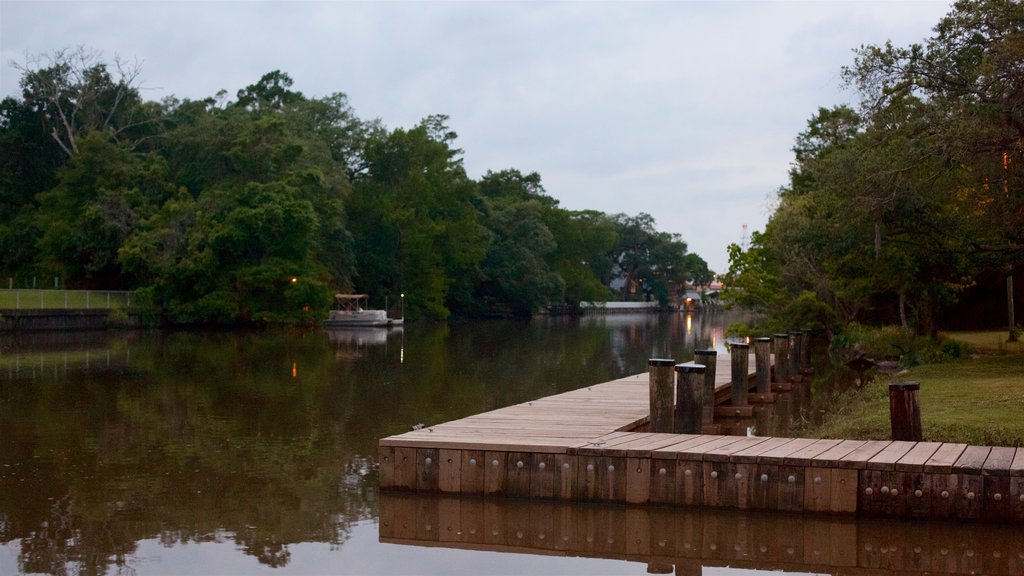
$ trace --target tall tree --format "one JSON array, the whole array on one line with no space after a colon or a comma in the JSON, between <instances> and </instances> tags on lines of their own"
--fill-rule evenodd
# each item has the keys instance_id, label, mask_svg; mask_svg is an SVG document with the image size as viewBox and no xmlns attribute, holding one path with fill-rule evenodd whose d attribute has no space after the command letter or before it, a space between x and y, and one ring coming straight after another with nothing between
<instances>
[{"instance_id":1,"label":"tall tree","mask_svg":"<svg viewBox=\"0 0 1024 576\"><path fill-rule=\"evenodd\" d=\"M356 287L379 297L406 294L409 315L443 319L454 309L465 309L471 305L472 289L480 278L480 265L488 248L488 234L482 223L475 183L467 177L461 163L460 151L452 146L457 135L446 126L447 117L432 115L411 130L395 129L383 138L371 141L365 154L369 169L356 179L347 210L355 240L356 266Z\"/></svg>"},{"instance_id":2,"label":"tall tree","mask_svg":"<svg viewBox=\"0 0 1024 576\"><path fill-rule=\"evenodd\" d=\"M926 43L897 48L891 44L861 47L854 65L843 72L846 80L861 91L864 109L873 114L912 94L927 103L922 112L932 129L931 152L950 164L965 169L959 192L961 219L970 238L969 257L992 269L1007 273L1009 317L1013 316L1012 277L1024 258L1024 82L1024 4L1016 1L992 0L959 0L934 29L935 33Z\"/></svg>"},{"instance_id":3,"label":"tall tree","mask_svg":"<svg viewBox=\"0 0 1024 576\"><path fill-rule=\"evenodd\" d=\"M112 63L105 62L99 52L80 47L73 49L63 49L31 58L26 62L13 64L22 74L21 84L24 99L40 114L51 137L68 157L78 154L81 137L91 132L101 131L114 141L135 145L146 131L145 127L156 120L152 108L143 105L137 88L141 67L116 57Z\"/></svg>"}]
</instances>

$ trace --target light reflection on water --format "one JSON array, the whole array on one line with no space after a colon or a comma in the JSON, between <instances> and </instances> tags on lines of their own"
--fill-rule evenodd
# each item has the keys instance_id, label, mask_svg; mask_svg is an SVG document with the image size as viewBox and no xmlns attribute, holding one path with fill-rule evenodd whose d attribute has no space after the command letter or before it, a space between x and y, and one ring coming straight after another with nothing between
<instances>
[{"instance_id":1,"label":"light reflection on water","mask_svg":"<svg viewBox=\"0 0 1024 576\"><path fill-rule=\"evenodd\" d=\"M380 506L375 465L378 438L406 431L415 423L432 424L644 371L651 356L691 360L693 349L720 345L725 319L671 315L634 315L438 326L413 324L392 331L148 332L65 333L0 336L0 573L250 574L565 573L646 573L646 564L619 559L570 558L389 544L377 541Z\"/></svg>"}]
</instances>

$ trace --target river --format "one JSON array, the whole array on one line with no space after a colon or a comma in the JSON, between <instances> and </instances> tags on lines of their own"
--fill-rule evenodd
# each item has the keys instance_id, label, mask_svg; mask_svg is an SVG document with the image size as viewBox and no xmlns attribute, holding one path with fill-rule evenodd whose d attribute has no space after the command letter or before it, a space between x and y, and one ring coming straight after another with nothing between
<instances>
[{"instance_id":1,"label":"river","mask_svg":"<svg viewBox=\"0 0 1024 576\"><path fill-rule=\"evenodd\" d=\"M755 553L767 544L725 536L720 549L747 551L736 557L685 553L695 533L742 534L753 523L772 533L853 531L855 545L867 534L889 534L848 519L808 524L789 516L777 527L771 517L670 510L657 511L551 503L451 501L378 492L375 465L377 440L381 437L645 371L648 357L691 360L693 348L721 347L726 317L672 314L541 318L529 322L493 321L446 325L412 324L395 330L218 332L158 331L0 335L0 574L642 574L657 570L735 574L735 568L803 571L823 564L787 563ZM507 533L489 542L436 534L452 509L474 519L478 505L481 517L498 518ZM593 538L612 542L635 533L678 548L654 564L642 554L593 546ZM953 533L953 553L963 555L964 541L979 558L994 544L1007 563L1024 554L985 531L980 537ZM558 517L565 542L580 540L576 548L542 542ZM798 538L800 554L809 555L814 544ZM419 523L419 531L401 532L402 523ZM670 525L682 529L655 536Z\"/></svg>"}]
</instances>

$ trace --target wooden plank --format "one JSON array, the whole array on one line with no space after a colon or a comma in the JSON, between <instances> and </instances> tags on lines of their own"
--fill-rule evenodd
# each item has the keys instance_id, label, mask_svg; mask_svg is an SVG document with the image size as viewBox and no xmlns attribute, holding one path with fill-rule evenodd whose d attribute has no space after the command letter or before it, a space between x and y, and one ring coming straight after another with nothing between
<instances>
[{"instance_id":1,"label":"wooden plank","mask_svg":"<svg viewBox=\"0 0 1024 576\"><path fill-rule=\"evenodd\" d=\"M837 461L838 468L853 469L863 469L867 467L867 462L890 444L892 443L888 441L868 441Z\"/></svg>"},{"instance_id":2,"label":"wooden plank","mask_svg":"<svg viewBox=\"0 0 1024 576\"><path fill-rule=\"evenodd\" d=\"M773 437L767 439L763 442L746 448L730 455L730 461L738 463L756 463L758 457L762 454L779 448L795 440L791 438L779 438Z\"/></svg>"},{"instance_id":3,"label":"wooden plank","mask_svg":"<svg viewBox=\"0 0 1024 576\"><path fill-rule=\"evenodd\" d=\"M440 449L438 455L439 460L438 491L445 493L461 493L461 480L462 450L452 450Z\"/></svg>"},{"instance_id":4,"label":"wooden plank","mask_svg":"<svg viewBox=\"0 0 1024 576\"><path fill-rule=\"evenodd\" d=\"M814 439L808 439L800 438L783 444L771 450L766 451L758 455L757 462L759 463L783 465L785 457L795 452L814 444L818 440Z\"/></svg>"},{"instance_id":5,"label":"wooden plank","mask_svg":"<svg viewBox=\"0 0 1024 576\"><path fill-rule=\"evenodd\" d=\"M714 416L716 419L721 418L749 418L753 417L753 406L747 405L741 405L737 406L729 405L720 405L715 407L714 412Z\"/></svg>"},{"instance_id":6,"label":"wooden plank","mask_svg":"<svg viewBox=\"0 0 1024 576\"><path fill-rule=\"evenodd\" d=\"M437 448L417 448L416 453L416 489L425 492L437 492L437 477L440 466L437 462Z\"/></svg>"},{"instance_id":7,"label":"wooden plank","mask_svg":"<svg viewBox=\"0 0 1024 576\"><path fill-rule=\"evenodd\" d=\"M948 519L954 517L955 503L958 497L959 491L959 476L951 473L938 473L936 474L929 474L932 491L932 497L931 506L932 510L931 517L935 519Z\"/></svg>"},{"instance_id":8,"label":"wooden plank","mask_svg":"<svg viewBox=\"0 0 1024 576\"><path fill-rule=\"evenodd\" d=\"M394 461L393 484L396 488L412 490L416 487L416 448L394 447Z\"/></svg>"},{"instance_id":9,"label":"wooden plank","mask_svg":"<svg viewBox=\"0 0 1024 576\"><path fill-rule=\"evenodd\" d=\"M814 512L830 512L832 507L832 475L830 469L804 466L804 510Z\"/></svg>"},{"instance_id":10,"label":"wooden plank","mask_svg":"<svg viewBox=\"0 0 1024 576\"><path fill-rule=\"evenodd\" d=\"M615 501L624 502L626 485L625 458L616 457L584 456L580 455L578 460L580 469L577 478L577 499L589 501Z\"/></svg>"},{"instance_id":11,"label":"wooden plank","mask_svg":"<svg viewBox=\"0 0 1024 576\"><path fill-rule=\"evenodd\" d=\"M790 466L809 466L813 462L813 458L828 450L837 446L842 441L835 439L818 440L783 457L783 464Z\"/></svg>"},{"instance_id":12,"label":"wooden plank","mask_svg":"<svg viewBox=\"0 0 1024 576\"><path fill-rule=\"evenodd\" d=\"M1011 494L1011 479L1008 474L985 474L983 470L981 504L981 516L985 521L1007 523L1014 521L1014 507ZM994 452L1000 448L992 448ZM996 466L1001 465L997 461Z\"/></svg>"},{"instance_id":13,"label":"wooden plank","mask_svg":"<svg viewBox=\"0 0 1024 576\"><path fill-rule=\"evenodd\" d=\"M532 454L533 469L530 478L530 496L534 498L550 499L555 497L555 493L556 479L559 474L558 464L553 454L539 454Z\"/></svg>"},{"instance_id":14,"label":"wooden plank","mask_svg":"<svg viewBox=\"0 0 1024 576\"><path fill-rule=\"evenodd\" d=\"M858 472L852 469L847 469L831 468L831 490L829 511L833 513L844 514L855 514L857 510Z\"/></svg>"},{"instance_id":15,"label":"wooden plank","mask_svg":"<svg viewBox=\"0 0 1024 576\"><path fill-rule=\"evenodd\" d=\"M484 451L480 450L460 450L461 458L462 459L460 485L463 494L479 494L483 493L484 485Z\"/></svg>"},{"instance_id":16,"label":"wooden plank","mask_svg":"<svg viewBox=\"0 0 1024 576\"><path fill-rule=\"evenodd\" d=\"M1024 477L1020 476L1010 476L1010 502L1013 506L1012 515L1012 521L1016 523L1024 523ZM1024 574L1024 558L1021 558L1020 569L1019 574ZM1018 448L1018 454L1022 451Z\"/></svg>"},{"instance_id":17,"label":"wooden plank","mask_svg":"<svg viewBox=\"0 0 1024 576\"><path fill-rule=\"evenodd\" d=\"M712 483L718 482L713 488L717 493L718 505L734 509L745 510L751 507L754 464L726 462L704 462L704 470L709 475L713 471L718 473L718 477L711 479ZM709 479L705 477L704 495L707 502Z\"/></svg>"},{"instance_id":18,"label":"wooden plank","mask_svg":"<svg viewBox=\"0 0 1024 576\"><path fill-rule=\"evenodd\" d=\"M945 443L936 450L936 452L925 463L923 469L924 473L938 473L947 474L952 472L953 466L967 448L968 444L956 443Z\"/></svg>"},{"instance_id":19,"label":"wooden plank","mask_svg":"<svg viewBox=\"0 0 1024 576\"><path fill-rule=\"evenodd\" d=\"M744 440L745 437L737 436L719 436L707 442L703 442L690 446L682 444L665 448L665 450L673 450L678 459L687 460L702 460L705 454L711 450L724 447Z\"/></svg>"},{"instance_id":20,"label":"wooden plank","mask_svg":"<svg viewBox=\"0 0 1024 576\"><path fill-rule=\"evenodd\" d=\"M507 453L502 451L495 451L489 450L484 452L483 467L484 475L483 494L488 495L499 495L504 493L506 476L505 472L506 466Z\"/></svg>"},{"instance_id":21,"label":"wooden plank","mask_svg":"<svg viewBox=\"0 0 1024 576\"><path fill-rule=\"evenodd\" d=\"M506 456L506 462L505 495L513 497L528 497L530 494L530 488L531 474L533 470L533 461L532 454L528 452L509 452Z\"/></svg>"},{"instance_id":22,"label":"wooden plank","mask_svg":"<svg viewBox=\"0 0 1024 576\"><path fill-rule=\"evenodd\" d=\"M803 466L792 466L780 465L778 469L777 480L779 484L779 492L777 510L788 512L804 512L805 475Z\"/></svg>"},{"instance_id":23,"label":"wooden plank","mask_svg":"<svg viewBox=\"0 0 1024 576\"><path fill-rule=\"evenodd\" d=\"M683 435L684 439L678 442L651 451L652 458L671 459L678 459L680 452L684 452L697 446L715 441L722 437L719 435L700 435L695 437L690 435Z\"/></svg>"},{"instance_id":24,"label":"wooden plank","mask_svg":"<svg viewBox=\"0 0 1024 576\"><path fill-rule=\"evenodd\" d=\"M627 438L614 446L614 453L610 453L606 452L605 455L617 455L629 457L650 457L651 452L679 442L688 438L695 438L699 435L687 435L660 433L651 433L649 434L637 434L632 438Z\"/></svg>"},{"instance_id":25,"label":"wooden plank","mask_svg":"<svg viewBox=\"0 0 1024 576\"><path fill-rule=\"evenodd\" d=\"M862 440L842 440L837 444L810 459L808 464L815 467L834 468L838 468L840 460L855 450L863 446L867 442Z\"/></svg>"},{"instance_id":26,"label":"wooden plank","mask_svg":"<svg viewBox=\"0 0 1024 576\"><path fill-rule=\"evenodd\" d=\"M703 456L703 460L707 461L726 462L730 461L732 455L745 450L752 449L770 439L763 437L741 437L737 441L720 446L712 448L704 452Z\"/></svg>"},{"instance_id":27,"label":"wooden plank","mask_svg":"<svg viewBox=\"0 0 1024 576\"><path fill-rule=\"evenodd\" d=\"M919 442L901 458L896 462L895 467L896 471L909 472L922 472L924 468L925 463L931 459L935 453L942 445L942 443L932 442Z\"/></svg>"},{"instance_id":28,"label":"wooden plank","mask_svg":"<svg viewBox=\"0 0 1024 576\"><path fill-rule=\"evenodd\" d=\"M660 504L679 504L679 485L676 474L678 467L675 460L659 459L651 459L651 472L649 492L649 502Z\"/></svg>"},{"instance_id":29,"label":"wooden plank","mask_svg":"<svg viewBox=\"0 0 1024 576\"><path fill-rule=\"evenodd\" d=\"M646 504L650 499L650 490L651 464L652 460L649 458L627 458L626 463L626 502L630 504Z\"/></svg>"},{"instance_id":30,"label":"wooden plank","mask_svg":"<svg viewBox=\"0 0 1024 576\"><path fill-rule=\"evenodd\" d=\"M380 446L378 450L378 466L379 486L382 488L390 488L395 487L394 478L394 447L390 446Z\"/></svg>"},{"instance_id":31,"label":"wooden plank","mask_svg":"<svg viewBox=\"0 0 1024 576\"><path fill-rule=\"evenodd\" d=\"M868 516L898 518L906 515L906 490L903 484L904 474L895 471L894 467L890 469L880 468L870 468L859 471L859 488L858 511Z\"/></svg>"},{"instance_id":32,"label":"wooden plank","mask_svg":"<svg viewBox=\"0 0 1024 576\"><path fill-rule=\"evenodd\" d=\"M689 460L677 460L675 477L678 484L677 491L678 503L683 505L690 506L702 504L703 498L703 470L700 462Z\"/></svg>"},{"instance_id":33,"label":"wooden plank","mask_svg":"<svg viewBox=\"0 0 1024 576\"><path fill-rule=\"evenodd\" d=\"M907 490L907 516L913 519L924 520L932 518L933 503L935 499L933 494L932 475L919 471L904 472L904 484Z\"/></svg>"},{"instance_id":34,"label":"wooden plank","mask_svg":"<svg viewBox=\"0 0 1024 576\"><path fill-rule=\"evenodd\" d=\"M1010 472L1010 467L1013 462L1017 449L1008 447L993 447L985 461L982 467L982 474L988 476L1009 476Z\"/></svg>"},{"instance_id":35,"label":"wooden plank","mask_svg":"<svg viewBox=\"0 0 1024 576\"><path fill-rule=\"evenodd\" d=\"M981 446L968 446L953 465L953 472L960 474L981 474L984 464L992 449L991 447Z\"/></svg>"},{"instance_id":36,"label":"wooden plank","mask_svg":"<svg viewBox=\"0 0 1024 576\"><path fill-rule=\"evenodd\" d=\"M909 452L916 444L915 442L903 441L893 441L887 446L867 461L866 469L877 470L895 470L895 464Z\"/></svg>"},{"instance_id":37,"label":"wooden plank","mask_svg":"<svg viewBox=\"0 0 1024 576\"><path fill-rule=\"evenodd\" d=\"M1024 476L1024 447L1018 447L1013 461L1010 466L1010 476Z\"/></svg>"}]
</instances>

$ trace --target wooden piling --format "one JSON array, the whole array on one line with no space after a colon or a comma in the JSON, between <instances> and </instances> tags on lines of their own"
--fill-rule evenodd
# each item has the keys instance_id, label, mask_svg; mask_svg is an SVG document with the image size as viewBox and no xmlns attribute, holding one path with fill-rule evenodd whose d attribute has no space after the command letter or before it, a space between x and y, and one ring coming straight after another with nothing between
<instances>
[{"instance_id":1,"label":"wooden piling","mask_svg":"<svg viewBox=\"0 0 1024 576\"><path fill-rule=\"evenodd\" d=\"M673 429L673 406L674 402L673 377L673 367L676 362L672 359L649 359L650 414L650 432L660 432L671 433Z\"/></svg>"},{"instance_id":2,"label":"wooden piling","mask_svg":"<svg viewBox=\"0 0 1024 576\"><path fill-rule=\"evenodd\" d=\"M789 334L774 334L775 374L775 383L785 383L789 381Z\"/></svg>"},{"instance_id":3,"label":"wooden piling","mask_svg":"<svg viewBox=\"0 0 1024 576\"><path fill-rule=\"evenodd\" d=\"M730 343L732 377L731 380L731 402L733 406L745 406L747 403L748 379L749 345L740 343Z\"/></svg>"},{"instance_id":4,"label":"wooden piling","mask_svg":"<svg viewBox=\"0 0 1024 576\"><path fill-rule=\"evenodd\" d=\"M704 405L707 403L704 397L705 390L704 375L706 370L705 366L692 363L675 365L676 381L675 432L682 434L699 434L702 425Z\"/></svg>"},{"instance_id":5,"label":"wooden piling","mask_svg":"<svg viewBox=\"0 0 1024 576\"><path fill-rule=\"evenodd\" d=\"M812 371L812 364L811 360L812 352L812 347L813 331L808 328L802 330L801 344L800 373L810 374Z\"/></svg>"},{"instance_id":6,"label":"wooden piling","mask_svg":"<svg viewBox=\"0 0 1024 576\"><path fill-rule=\"evenodd\" d=\"M756 389L759 394L771 393L770 381L771 361L771 343L772 339L768 337L756 338L754 346L756 378Z\"/></svg>"},{"instance_id":7,"label":"wooden piling","mask_svg":"<svg viewBox=\"0 0 1024 576\"><path fill-rule=\"evenodd\" d=\"M800 360L802 353L802 331L791 331L789 334L789 352L788 373L791 380L798 380L800 373Z\"/></svg>"},{"instance_id":8,"label":"wooden piling","mask_svg":"<svg viewBox=\"0 0 1024 576\"><path fill-rule=\"evenodd\" d=\"M712 349L694 351L695 358L694 363L705 366L704 379L703 405L702 410L702 425L707 426L712 426L714 422L714 408L715 404L714 393L716 376L717 356L717 351Z\"/></svg>"},{"instance_id":9,"label":"wooden piling","mask_svg":"<svg viewBox=\"0 0 1024 576\"><path fill-rule=\"evenodd\" d=\"M889 385L890 417L892 436L892 440L921 441L922 437L921 416L919 402L919 390L920 386L918 382L902 382Z\"/></svg>"}]
</instances>

